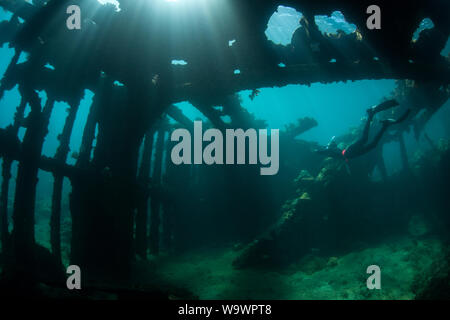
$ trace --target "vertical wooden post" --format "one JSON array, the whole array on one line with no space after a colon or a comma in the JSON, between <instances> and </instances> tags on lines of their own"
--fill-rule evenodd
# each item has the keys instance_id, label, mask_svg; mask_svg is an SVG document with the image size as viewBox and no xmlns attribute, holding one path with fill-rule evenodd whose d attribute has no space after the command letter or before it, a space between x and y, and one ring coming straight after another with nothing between
<instances>
[{"instance_id":1,"label":"vertical wooden post","mask_svg":"<svg viewBox=\"0 0 450 320\"><path fill-rule=\"evenodd\" d=\"M170 250L172 247L173 224L174 212L174 205L170 198L172 195L172 189L175 185L173 179L177 178L174 173L174 165L171 159L171 151L173 143L169 138L166 142L165 146L166 152L165 165L166 171L163 180L163 191L162 214L162 245L166 250Z\"/></svg>"},{"instance_id":2,"label":"vertical wooden post","mask_svg":"<svg viewBox=\"0 0 450 320\"><path fill-rule=\"evenodd\" d=\"M151 199L150 239L150 252L156 255L159 253L160 239L160 234L159 230L160 226L160 207L161 205L160 196L153 195ZM162 125L158 131L156 147L155 161L153 174L152 181L156 188L160 189L161 184L162 162L164 147L165 129Z\"/></svg>"},{"instance_id":3,"label":"vertical wooden post","mask_svg":"<svg viewBox=\"0 0 450 320\"><path fill-rule=\"evenodd\" d=\"M2 166L2 180L0 200L0 224L1 240L3 251L8 247L9 240L8 221L8 211L9 183L11 176L11 170L12 160L5 157Z\"/></svg>"},{"instance_id":4,"label":"vertical wooden post","mask_svg":"<svg viewBox=\"0 0 450 320\"><path fill-rule=\"evenodd\" d=\"M81 174L71 177L72 189L70 200L72 220L71 264L83 266L84 280L88 283L92 281L113 282L129 280L131 275L131 264L134 252L134 220L138 203L137 193L140 189L137 182L139 150L148 129L160 115L167 103L154 96L154 92L137 81L122 87L114 86L113 81L106 77L99 86L95 96L93 108L99 108L92 115L91 128L85 131L82 148L92 149L90 136L94 136L95 124L98 124L97 145L91 162L87 149L81 150L78 165L86 164L86 170Z\"/></svg>"},{"instance_id":5,"label":"vertical wooden post","mask_svg":"<svg viewBox=\"0 0 450 320\"><path fill-rule=\"evenodd\" d=\"M15 194L13 218L14 224L12 235L12 239L15 261L15 272L21 284L28 286L32 285L35 281L35 244L34 217L36 190L38 179L38 166L45 137L48 131L48 123L54 103L53 99L49 98L42 111L40 99L35 91L27 86L19 87L22 94L31 106L31 111L27 119L27 128L22 145L22 158L19 163Z\"/></svg>"},{"instance_id":6,"label":"vertical wooden post","mask_svg":"<svg viewBox=\"0 0 450 320\"><path fill-rule=\"evenodd\" d=\"M98 121L98 116L100 105L99 99L96 95L92 104L90 108L85 126L83 131L82 140L77 161L76 166L79 167L86 167L90 161L90 157L92 149L92 144L95 137L95 131L96 125Z\"/></svg>"},{"instance_id":7,"label":"vertical wooden post","mask_svg":"<svg viewBox=\"0 0 450 320\"><path fill-rule=\"evenodd\" d=\"M76 178L72 177L70 181L72 187L72 191L70 194L70 211L72 219L72 231L70 249L70 263L79 264L83 261L82 257L86 247L85 242L85 237L83 233L84 227L83 213L86 209L83 201L81 201L84 190L83 185L87 186L88 181L81 176ZM87 168L89 165L93 141L95 137L95 129L98 121L100 105L98 96L96 95L90 107L84 128L80 147L76 163L76 167L81 168Z\"/></svg>"},{"instance_id":8,"label":"vertical wooden post","mask_svg":"<svg viewBox=\"0 0 450 320\"><path fill-rule=\"evenodd\" d=\"M136 253L142 258L146 258L147 254L148 224L148 211L149 195L148 191L149 187L149 179L151 164L154 135L154 131L151 129L146 133L143 149L142 159L138 177L139 182L144 191L140 199L137 207L136 226Z\"/></svg>"},{"instance_id":9,"label":"vertical wooden post","mask_svg":"<svg viewBox=\"0 0 450 320\"><path fill-rule=\"evenodd\" d=\"M383 150L384 144L380 143L378 147L375 149L376 154L375 156L376 162L375 164L378 169L383 180L384 181L386 181L388 178L387 170L383 155Z\"/></svg>"},{"instance_id":10,"label":"vertical wooden post","mask_svg":"<svg viewBox=\"0 0 450 320\"><path fill-rule=\"evenodd\" d=\"M61 251L61 238L60 234L61 224L61 205L63 182L64 177L60 174L54 174L54 179L52 199L52 208L50 225L51 233L51 244L52 252L59 263L62 264ZM70 107L68 116L67 116L63 130L59 137L60 144L55 155L55 159L62 163L66 163L67 156L70 150L69 145L72 131L79 105L74 105Z\"/></svg>"},{"instance_id":11,"label":"vertical wooden post","mask_svg":"<svg viewBox=\"0 0 450 320\"><path fill-rule=\"evenodd\" d=\"M8 215L9 184L11 177L11 173L12 159L8 158L4 158L2 166L2 181L0 199L0 228L2 247L4 251L9 244ZM8 127L12 136L17 136L23 116L26 105L26 102L22 97L21 102L16 111L14 122L12 126Z\"/></svg>"},{"instance_id":12,"label":"vertical wooden post","mask_svg":"<svg viewBox=\"0 0 450 320\"><path fill-rule=\"evenodd\" d=\"M383 157L382 154L378 156L377 165L383 180L383 181L387 181L388 176L387 171L386 165Z\"/></svg>"},{"instance_id":13,"label":"vertical wooden post","mask_svg":"<svg viewBox=\"0 0 450 320\"><path fill-rule=\"evenodd\" d=\"M401 159L402 161L403 171L407 171L409 170L409 166L407 152L404 139L403 134L401 131L399 134L398 132L398 138L400 149Z\"/></svg>"}]
</instances>

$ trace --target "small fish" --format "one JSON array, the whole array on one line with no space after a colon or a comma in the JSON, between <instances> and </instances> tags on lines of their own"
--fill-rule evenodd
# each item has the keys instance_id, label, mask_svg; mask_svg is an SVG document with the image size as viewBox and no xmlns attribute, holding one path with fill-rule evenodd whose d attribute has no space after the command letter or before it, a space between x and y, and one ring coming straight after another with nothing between
<instances>
[{"instance_id":1,"label":"small fish","mask_svg":"<svg viewBox=\"0 0 450 320\"><path fill-rule=\"evenodd\" d=\"M152 84L156 86L159 82L159 75L157 74L153 76L152 80Z\"/></svg>"}]
</instances>

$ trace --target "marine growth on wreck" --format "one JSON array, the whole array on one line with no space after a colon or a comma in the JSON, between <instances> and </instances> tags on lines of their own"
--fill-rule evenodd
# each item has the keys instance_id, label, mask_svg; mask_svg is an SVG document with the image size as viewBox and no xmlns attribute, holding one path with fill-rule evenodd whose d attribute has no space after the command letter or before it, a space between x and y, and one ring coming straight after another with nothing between
<instances>
[{"instance_id":1,"label":"marine growth on wreck","mask_svg":"<svg viewBox=\"0 0 450 320\"><path fill-rule=\"evenodd\" d=\"M450 157L450 2L435 0L388 1L312 0L75 0L0 0L0 297L35 297L53 299L257 299L273 300L330 299L449 299ZM370 285L373 269L382 279Z\"/></svg>"}]
</instances>

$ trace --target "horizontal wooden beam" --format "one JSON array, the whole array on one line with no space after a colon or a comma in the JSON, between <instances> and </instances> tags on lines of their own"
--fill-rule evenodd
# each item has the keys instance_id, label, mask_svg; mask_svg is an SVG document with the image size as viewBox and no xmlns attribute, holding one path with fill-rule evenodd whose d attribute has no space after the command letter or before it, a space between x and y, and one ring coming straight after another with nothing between
<instances>
[{"instance_id":1,"label":"horizontal wooden beam","mask_svg":"<svg viewBox=\"0 0 450 320\"><path fill-rule=\"evenodd\" d=\"M344 82L362 80L392 79L399 80L406 79L436 82L444 84L450 83L450 62L443 60L440 64L433 61L429 63L405 63L400 66L391 67L375 60L373 62L355 63L346 64L342 63L337 63L298 65L291 66L253 70L241 70L241 74L230 76L216 77L216 81L209 79L200 80L184 85L179 85L174 91L174 103L184 101L199 101L211 105L220 105L221 100L228 95L244 90L250 90L269 87L281 87L294 84L307 85L318 82L323 83Z\"/></svg>"}]
</instances>

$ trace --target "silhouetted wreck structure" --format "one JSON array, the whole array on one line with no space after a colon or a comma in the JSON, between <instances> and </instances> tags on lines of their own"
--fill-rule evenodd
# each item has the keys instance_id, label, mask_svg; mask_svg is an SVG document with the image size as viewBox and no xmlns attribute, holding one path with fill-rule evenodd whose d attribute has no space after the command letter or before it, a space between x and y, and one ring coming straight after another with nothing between
<instances>
[{"instance_id":1,"label":"silhouetted wreck structure","mask_svg":"<svg viewBox=\"0 0 450 320\"><path fill-rule=\"evenodd\" d=\"M229 126L245 128L264 127L241 107L235 94L242 90L298 84L325 83L366 79L408 79L424 90L433 101L426 100L416 111L426 108L433 113L449 98L450 60L440 55L450 34L450 1L377 1L382 10L382 30L366 29L366 10L372 1L328 0L271 1L249 0L212 1L206 12L186 12L182 23L177 23L170 4L163 1L120 0L120 12L111 5L100 5L97 1L79 0L83 21L82 30L67 30L66 24L68 1L34 1L34 5L22 0L0 0L0 6L13 13L11 20L0 22L0 41L15 49L15 53L1 82L0 97L17 85L22 99L11 126L0 131L0 155L3 159L0 206L1 236L3 248L8 248L13 262L12 273L25 285L37 280L36 259L38 259L34 236L34 209L38 170L50 171L54 177L51 225L51 244L53 258L61 265L60 223L62 182L65 176L71 183L70 207L72 219L71 263L83 266L83 275L89 280L119 281L128 279L132 260L135 254L145 258L149 250L156 255L162 246L169 246L174 229L170 212L176 212L170 197L182 197L182 182L192 179L195 169L175 166L167 161L166 175L162 175L163 155L171 146L163 137L173 129L166 118L173 118L179 127L191 128L193 123L173 104L188 100L205 115L215 127L223 129ZM302 34L306 27L295 33L290 46L274 45L264 34L269 19L279 5L290 6L303 13L309 33ZM95 94L84 129L81 146L75 166L67 164L71 134L80 103L87 88ZM52 110L60 100L70 105L63 130L59 137L60 146L53 158L41 155ZM314 21L315 15L328 15L337 10L341 11L347 20L359 28L354 34L337 36L319 33ZM7 221L8 189L13 161L19 162L12 221ZM434 28L423 32L415 43L410 39L422 20L427 17L433 20ZM313 42L320 44L320 53L307 52ZM43 106L38 94L43 89L49 98ZM27 128L23 141L19 141L17 135L20 127ZM25 62L17 63L22 52L29 55ZM172 60L185 60L186 66L173 65ZM24 110L28 104L32 111L24 119ZM222 121L223 114L231 118L231 124ZM9 235L7 223L13 223L13 231ZM138 154L143 145L141 162ZM222 112L213 106L223 106ZM152 160L155 170L149 170Z\"/></svg>"}]
</instances>

